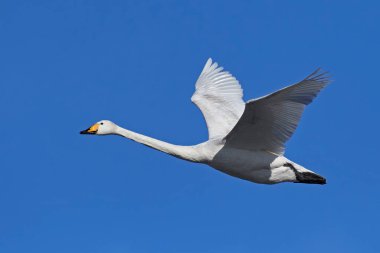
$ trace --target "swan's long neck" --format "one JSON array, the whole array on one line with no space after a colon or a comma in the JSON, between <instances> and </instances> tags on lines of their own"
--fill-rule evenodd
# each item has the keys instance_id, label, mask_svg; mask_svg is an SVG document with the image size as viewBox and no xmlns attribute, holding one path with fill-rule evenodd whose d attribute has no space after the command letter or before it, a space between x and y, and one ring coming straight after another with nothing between
<instances>
[{"instance_id":1,"label":"swan's long neck","mask_svg":"<svg viewBox=\"0 0 380 253\"><path fill-rule=\"evenodd\" d=\"M115 134L119 135L132 140L150 147L163 152L182 159L191 161L195 162L199 162L199 155L196 150L195 146L181 146L172 144L162 141L140 134L134 132L123 128L118 126L115 132Z\"/></svg>"}]
</instances>

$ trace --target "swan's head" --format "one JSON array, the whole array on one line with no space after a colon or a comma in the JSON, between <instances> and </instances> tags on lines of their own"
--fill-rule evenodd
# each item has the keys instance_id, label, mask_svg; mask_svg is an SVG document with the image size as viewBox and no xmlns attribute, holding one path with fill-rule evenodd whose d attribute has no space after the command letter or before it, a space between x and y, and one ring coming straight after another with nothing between
<instances>
[{"instance_id":1,"label":"swan's head","mask_svg":"<svg viewBox=\"0 0 380 253\"><path fill-rule=\"evenodd\" d=\"M112 122L108 120L101 120L93 125L87 129L80 132L80 134L89 134L102 135L106 135L115 134L117 127L117 125Z\"/></svg>"}]
</instances>

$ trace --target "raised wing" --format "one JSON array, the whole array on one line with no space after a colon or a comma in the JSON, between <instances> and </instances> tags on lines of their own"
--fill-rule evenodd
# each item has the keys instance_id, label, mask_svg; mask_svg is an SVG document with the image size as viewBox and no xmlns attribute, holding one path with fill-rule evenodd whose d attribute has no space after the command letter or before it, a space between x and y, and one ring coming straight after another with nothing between
<instances>
[{"instance_id":1,"label":"raised wing","mask_svg":"<svg viewBox=\"0 0 380 253\"><path fill-rule=\"evenodd\" d=\"M247 102L244 113L236 125L226 138L226 144L236 148L251 150L264 150L281 155L284 153L285 143L292 135L296 128L303 112L305 108L329 82L328 76L323 72L318 69L305 79L298 83L287 87L271 94L258 99L251 100Z\"/></svg>"},{"instance_id":2,"label":"raised wing","mask_svg":"<svg viewBox=\"0 0 380 253\"><path fill-rule=\"evenodd\" d=\"M196 83L196 90L191 99L193 103L195 103L202 112L207 125L210 139L218 137L223 138L229 133L239 120L244 111L245 104L243 100L242 101L243 91L239 83L231 74L226 71L223 71L223 68L218 66L216 62L213 63L211 57L206 63Z\"/></svg>"}]
</instances>

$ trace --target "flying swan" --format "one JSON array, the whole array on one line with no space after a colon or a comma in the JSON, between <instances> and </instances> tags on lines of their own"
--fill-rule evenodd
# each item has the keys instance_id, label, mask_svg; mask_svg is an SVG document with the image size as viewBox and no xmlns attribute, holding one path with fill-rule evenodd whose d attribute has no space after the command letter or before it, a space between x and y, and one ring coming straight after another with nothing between
<instances>
[{"instance_id":1,"label":"flying swan","mask_svg":"<svg viewBox=\"0 0 380 253\"><path fill-rule=\"evenodd\" d=\"M207 125L209 137L208 141L192 146L182 146L172 144L139 134L123 128L108 120L101 120L87 129L80 132L82 134L107 135L119 135L179 158L193 162L206 164L220 171L239 178L261 184L273 184L283 182L305 183L312 184L326 184L326 179L319 175L286 158L284 154L286 141L291 137L297 126L304 109L329 82L328 75L318 69L303 80L297 83L260 98L250 100L246 103L242 100L243 91L237 79L209 58L195 84L196 90L191 99L196 104L203 114Z\"/></svg>"}]
</instances>

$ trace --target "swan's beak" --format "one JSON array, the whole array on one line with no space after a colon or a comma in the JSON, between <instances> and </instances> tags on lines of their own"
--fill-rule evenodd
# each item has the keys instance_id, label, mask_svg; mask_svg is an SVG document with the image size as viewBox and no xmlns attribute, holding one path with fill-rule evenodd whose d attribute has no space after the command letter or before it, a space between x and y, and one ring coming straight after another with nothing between
<instances>
[{"instance_id":1,"label":"swan's beak","mask_svg":"<svg viewBox=\"0 0 380 253\"><path fill-rule=\"evenodd\" d=\"M99 124L97 123L95 124L89 128L85 130L81 131L80 130L80 134L96 134L98 130L99 126Z\"/></svg>"}]
</instances>

